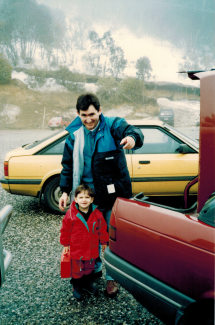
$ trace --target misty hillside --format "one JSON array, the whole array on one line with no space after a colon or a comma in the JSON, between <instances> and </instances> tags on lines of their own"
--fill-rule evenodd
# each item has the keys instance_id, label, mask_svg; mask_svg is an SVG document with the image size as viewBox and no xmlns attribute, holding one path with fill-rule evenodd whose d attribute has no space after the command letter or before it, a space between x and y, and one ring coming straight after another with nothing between
<instances>
[{"instance_id":1,"label":"misty hillside","mask_svg":"<svg viewBox=\"0 0 215 325\"><path fill-rule=\"evenodd\" d=\"M72 120L77 116L76 109L76 102L78 94L88 91L93 90L99 98L101 103L102 109L106 116L117 116L129 119L141 119L145 118L150 119L158 118L158 115L161 108L171 108L174 110L178 126L195 125L199 118L199 88L193 87L185 87L181 84L161 83L156 84L152 83L145 83L144 87L140 88L133 77L122 82L115 84L116 88L107 90L107 87L97 86L103 82L106 85L107 79L100 80L95 83L79 83L79 88L73 89L72 91L67 89L68 84L57 84L55 78L45 78L46 81L41 85L34 88L17 79L12 79L10 83L6 85L0 85L0 129L27 129L48 128L48 122L52 117L65 115L64 116ZM86 81L92 81L92 77L85 75Z\"/></svg>"},{"instance_id":2,"label":"misty hillside","mask_svg":"<svg viewBox=\"0 0 215 325\"><path fill-rule=\"evenodd\" d=\"M191 70L210 69L214 67L215 50L214 37L214 22L215 6L213 0L173 0L115 0L106 1L94 0L82 0L78 1L64 0L0 0L0 50L10 61L14 67L24 64L39 65L51 65L56 68L59 64L69 66L70 70L102 76L112 76L116 78L130 75L134 76L138 75L138 60L145 60L142 68L150 72L142 77L149 80L172 81L171 74L181 70ZM166 76L170 70L170 76Z\"/></svg>"},{"instance_id":3,"label":"misty hillside","mask_svg":"<svg viewBox=\"0 0 215 325\"><path fill-rule=\"evenodd\" d=\"M88 22L88 26L93 26L95 22L115 29L119 29L126 26L133 34L138 36L147 35L165 41L169 41L177 47L186 49L187 55L197 52L205 51L214 55L214 24L215 4L213 0L201 1L203 0L134 0L111 0L107 1L93 0L81 0L77 1L65 0L58 1L48 0L38 0L38 3L42 3L60 10L73 19L79 19L80 24L82 20Z\"/></svg>"},{"instance_id":4,"label":"misty hillside","mask_svg":"<svg viewBox=\"0 0 215 325\"><path fill-rule=\"evenodd\" d=\"M0 86L0 110L2 127L25 127L28 121L28 127L41 127L42 123L47 124L48 119L53 115L66 115L72 119L74 115L75 102L79 93L86 91L85 84L94 84L94 91L100 99L103 108L107 111L116 110L116 115L122 111L127 112L125 118L139 118L157 116L159 109L158 100L168 106L173 107L184 115L193 104L192 100L199 100L199 82L194 82L188 78L186 73L179 75L179 71L210 69L214 67L215 58L214 39L214 0L188 0L112 0L108 1L90 0L0 0L0 57L7 59L12 68L13 73L23 73L26 79L24 83L14 80L8 84ZM52 90L47 88L48 83ZM195 124L196 116L192 122ZM59 87L64 90L59 92Z\"/></svg>"}]
</instances>

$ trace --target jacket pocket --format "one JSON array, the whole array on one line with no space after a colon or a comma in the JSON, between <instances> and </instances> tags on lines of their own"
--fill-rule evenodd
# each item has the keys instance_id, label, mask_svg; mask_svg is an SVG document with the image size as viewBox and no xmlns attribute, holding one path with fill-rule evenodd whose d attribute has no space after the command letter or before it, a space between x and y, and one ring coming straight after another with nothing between
<instances>
[{"instance_id":1,"label":"jacket pocket","mask_svg":"<svg viewBox=\"0 0 215 325\"><path fill-rule=\"evenodd\" d=\"M131 197L131 184L125 156L123 150L114 150L104 153L96 153L92 164L93 170L93 174L94 184L99 205L100 208L107 207L112 207L114 203L117 196L126 197ZM111 188L107 185L114 185Z\"/></svg>"},{"instance_id":2,"label":"jacket pocket","mask_svg":"<svg viewBox=\"0 0 215 325\"><path fill-rule=\"evenodd\" d=\"M119 170L119 151L117 150L113 150L115 151L111 151L103 153L96 153L94 160L93 169L95 174L102 179L108 178L108 183L111 184L116 177Z\"/></svg>"}]
</instances>

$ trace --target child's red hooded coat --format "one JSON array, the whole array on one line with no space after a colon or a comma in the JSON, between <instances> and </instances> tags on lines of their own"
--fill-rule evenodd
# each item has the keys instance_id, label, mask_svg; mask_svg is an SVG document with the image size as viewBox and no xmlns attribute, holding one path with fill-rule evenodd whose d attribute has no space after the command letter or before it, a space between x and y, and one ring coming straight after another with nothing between
<instances>
[{"instance_id":1,"label":"child's red hooded coat","mask_svg":"<svg viewBox=\"0 0 215 325\"><path fill-rule=\"evenodd\" d=\"M71 207L67 212L62 222L62 227L60 231L61 232L60 239L60 243L64 246L70 246L70 255L71 259L75 259L88 260L97 258L99 255L99 243L104 244L108 243L109 237L107 230L107 225L102 214L96 207L93 203L92 206L92 212L89 217L87 223L86 221L77 208L75 201L73 201Z\"/></svg>"}]
</instances>

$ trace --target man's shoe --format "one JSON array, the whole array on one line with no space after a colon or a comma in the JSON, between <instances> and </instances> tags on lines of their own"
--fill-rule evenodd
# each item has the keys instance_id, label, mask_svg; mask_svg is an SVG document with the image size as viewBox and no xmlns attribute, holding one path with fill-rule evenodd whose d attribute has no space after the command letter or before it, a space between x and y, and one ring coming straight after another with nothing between
<instances>
[{"instance_id":1,"label":"man's shoe","mask_svg":"<svg viewBox=\"0 0 215 325\"><path fill-rule=\"evenodd\" d=\"M85 283L82 287L82 289L87 291L89 293L95 296L98 294L98 289L91 283L93 282L88 282L90 283Z\"/></svg>"},{"instance_id":2,"label":"man's shoe","mask_svg":"<svg viewBox=\"0 0 215 325\"><path fill-rule=\"evenodd\" d=\"M101 271L94 273L93 271L92 276L93 280L95 280L101 277L102 277L102 271Z\"/></svg>"},{"instance_id":3,"label":"man's shoe","mask_svg":"<svg viewBox=\"0 0 215 325\"><path fill-rule=\"evenodd\" d=\"M105 290L106 296L107 296L111 298L115 297L116 296L119 289L118 288L118 283L114 280L109 280L107 281L106 292Z\"/></svg>"}]
</instances>

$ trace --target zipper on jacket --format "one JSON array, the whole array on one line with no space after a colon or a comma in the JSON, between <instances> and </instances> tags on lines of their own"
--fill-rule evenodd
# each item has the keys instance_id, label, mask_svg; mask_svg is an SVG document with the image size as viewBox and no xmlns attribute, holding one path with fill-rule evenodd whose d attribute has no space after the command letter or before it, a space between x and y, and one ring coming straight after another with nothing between
<instances>
[{"instance_id":1,"label":"zipper on jacket","mask_svg":"<svg viewBox=\"0 0 215 325\"><path fill-rule=\"evenodd\" d=\"M93 224L92 232L94 233L94 227L95 229L96 220Z\"/></svg>"},{"instance_id":2,"label":"zipper on jacket","mask_svg":"<svg viewBox=\"0 0 215 325\"><path fill-rule=\"evenodd\" d=\"M81 264L83 256L81 257L80 258L80 273L82 271L81 266Z\"/></svg>"}]
</instances>

